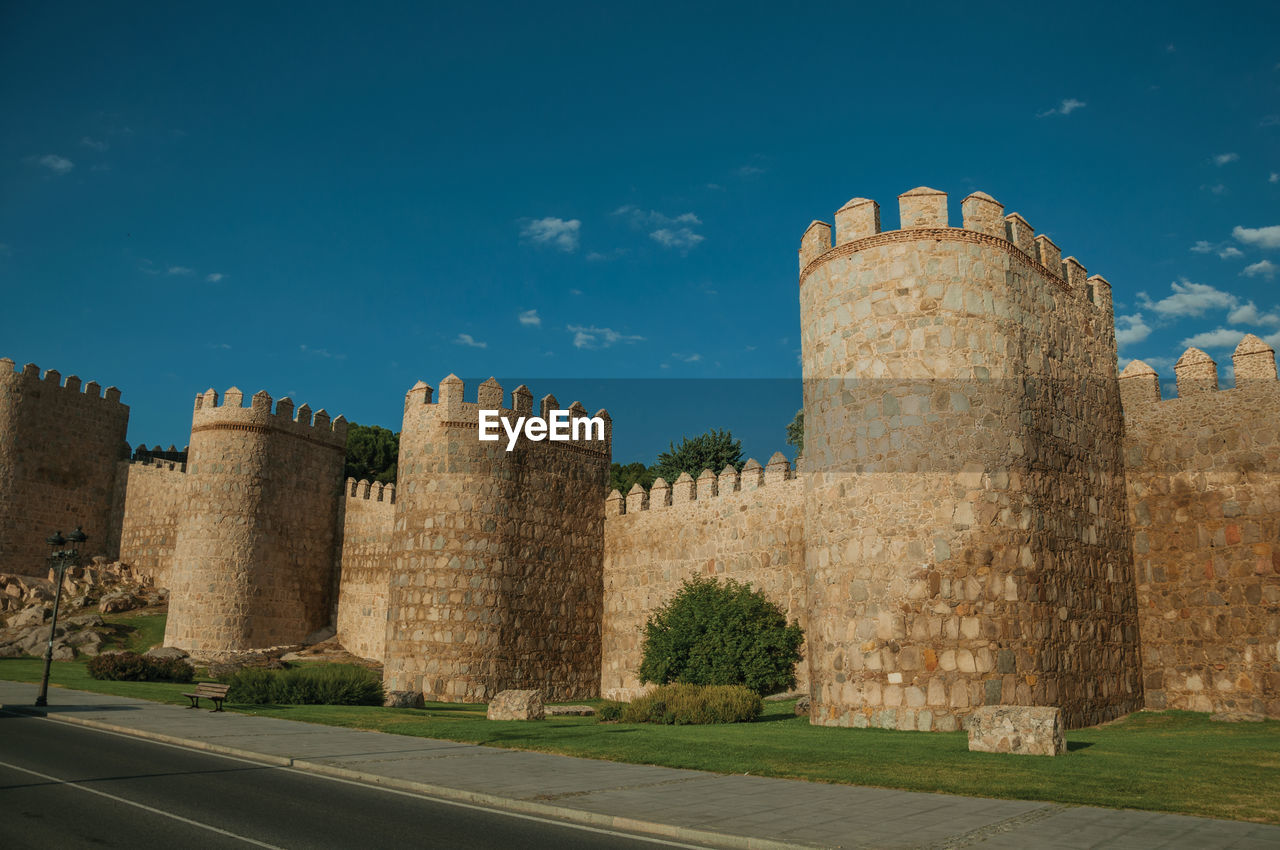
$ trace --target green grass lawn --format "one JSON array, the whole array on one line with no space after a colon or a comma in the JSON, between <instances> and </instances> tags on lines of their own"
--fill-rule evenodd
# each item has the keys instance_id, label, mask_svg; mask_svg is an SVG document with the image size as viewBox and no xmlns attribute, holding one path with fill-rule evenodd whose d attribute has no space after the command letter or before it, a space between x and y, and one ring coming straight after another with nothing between
<instances>
[{"instance_id":1,"label":"green grass lawn","mask_svg":"<svg viewBox=\"0 0 1280 850\"><path fill-rule=\"evenodd\" d=\"M793 702L766 703L765 714L757 723L719 726L675 727L600 723L594 718L556 718L534 723L486 721L484 706L432 703L425 710L331 706L228 706L228 710L300 721L625 762L959 794L1158 810L1232 819L1280 823L1280 722L1229 724L1209 722L1207 715L1184 712L1142 712L1114 724L1067 733L1071 752L1055 758L969 753L964 733L920 733L816 727L792 714ZM89 678L82 662L55 663L51 681L65 687L179 704L188 685L99 681ZM33 659L0 659L0 679L39 681L40 661Z\"/></svg>"},{"instance_id":2,"label":"green grass lawn","mask_svg":"<svg viewBox=\"0 0 1280 850\"><path fill-rule=\"evenodd\" d=\"M167 613L128 613L103 615L104 622L119 628L124 632L113 640L104 643L103 649L124 649L143 654L152 647L163 644Z\"/></svg>"}]
</instances>

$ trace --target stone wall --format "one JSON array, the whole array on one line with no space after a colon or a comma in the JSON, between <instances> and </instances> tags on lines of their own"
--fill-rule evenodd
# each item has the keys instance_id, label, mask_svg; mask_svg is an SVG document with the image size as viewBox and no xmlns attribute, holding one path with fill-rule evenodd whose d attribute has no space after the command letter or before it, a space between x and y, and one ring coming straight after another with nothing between
<instances>
[{"instance_id":1,"label":"stone wall","mask_svg":"<svg viewBox=\"0 0 1280 850\"><path fill-rule=\"evenodd\" d=\"M15 372L13 360L0 358L0 572L28 575L47 574L49 548L44 540L55 531L67 533L80 525L89 539L81 549L83 557L111 553L111 510L118 460L127 454L126 436L129 408L120 403L120 390L109 386L104 393L96 381L82 385L79 377L69 376L64 383L59 372L49 369L41 376L37 365L29 364Z\"/></svg>"},{"instance_id":2,"label":"stone wall","mask_svg":"<svg viewBox=\"0 0 1280 850\"><path fill-rule=\"evenodd\" d=\"M857 198L836 213L836 243L829 224L811 223L800 244L800 301L806 421L805 545L813 722L830 725L876 725L906 729L953 729L971 708L986 704L1058 705L1072 728L1106 720L1141 706L1136 608L1121 456L1122 424L1116 377L1110 284L1085 269L989 196L976 192L963 201L964 228L948 227L945 194L922 187L899 198L903 230L880 232L878 204Z\"/></svg>"},{"instance_id":3,"label":"stone wall","mask_svg":"<svg viewBox=\"0 0 1280 850\"><path fill-rule=\"evenodd\" d=\"M387 628L385 679L389 692L424 693L428 699L477 702L506 689L540 689L549 700L595 696L599 689L602 582L603 494L608 474L611 435L607 412L599 411L606 424L605 441L531 442L523 438L510 453L504 443L478 440L478 409L496 409L511 417L533 414L532 393L521 385L512 394L512 407L505 406L503 389L491 379L478 388L478 403L463 402L463 382L451 375L441 382L439 402L432 403L432 388L421 382L407 393L399 456L396 522ZM539 415L546 417L559 405L552 395L542 398ZM583 417L586 411L576 402L567 409Z\"/></svg>"},{"instance_id":4,"label":"stone wall","mask_svg":"<svg viewBox=\"0 0 1280 850\"><path fill-rule=\"evenodd\" d=\"M365 658L381 660L385 653L388 595L390 580L389 556L395 518L395 486L348 478L346 482L342 521L342 544L339 554L340 578L336 624L338 640L351 653Z\"/></svg>"},{"instance_id":5,"label":"stone wall","mask_svg":"<svg viewBox=\"0 0 1280 850\"><path fill-rule=\"evenodd\" d=\"M1251 334L1241 342L1234 355L1235 389L1217 390L1217 365L1202 352L1191 348L1176 366L1178 398L1161 401L1156 372L1138 360L1128 365L1120 378L1126 419L1126 456L1130 519L1133 531L1147 708L1210 711L1244 711L1280 717L1280 397L1273 349Z\"/></svg>"},{"instance_id":6,"label":"stone wall","mask_svg":"<svg viewBox=\"0 0 1280 850\"><path fill-rule=\"evenodd\" d=\"M638 677L645 623L650 613L670 599L686 579L696 576L732 578L760 590L807 628L804 592L803 489L783 455L775 454L766 468L751 459L740 474L728 466L719 476L707 469L695 482L686 472L671 486L659 478L647 494L637 485L625 499L615 490L606 501L604 536L604 587L601 696L613 699L631 699L641 687ZM802 661L797 670L798 688L807 689L808 665Z\"/></svg>"},{"instance_id":7,"label":"stone wall","mask_svg":"<svg viewBox=\"0 0 1280 850\"><path fill-rule=\"evenodd\" d=\"M189 498L180 520L170 576L171 601L165 644L204 654L298 643L308 634L332 623L335 560L337 556L346 424L341 416L331 422L327 413L303 405L295 412L291 399L280 399L272 411L272 398L264 392L254 394L250 408L242 408L243 394L234 387L225 393L222 405L213 389L196 398L188 460Z\"/></svg>"},{"instance_id":8,"label":"stone wall","mask_svg":"<svg viewBox=\"0 0 1280 850\"><path fill-rule=\"evenodd\" d=\"M169 587L170 570L176 543L179 517L186 509L188 496L185 464L153 460L148 462L120 462L117 469L111 521L112 544L110 556L131 566L136 574L149 577L157 587Z\"/></svg>"}]
</instances>

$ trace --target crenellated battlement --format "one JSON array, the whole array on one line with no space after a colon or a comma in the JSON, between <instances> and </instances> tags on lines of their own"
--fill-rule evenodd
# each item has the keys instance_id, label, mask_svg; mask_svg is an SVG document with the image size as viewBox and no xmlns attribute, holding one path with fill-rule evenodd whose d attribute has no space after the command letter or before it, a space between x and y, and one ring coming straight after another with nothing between
<instances>
[{"instance_id":1,"label":"crenellated battlement","mask_svg":"<svg viewBox=\"0 0 1280 850\"><path fill-rule=\"evenodd\" d=\"M1110 284L1100 277L1088 278L1084 268L1074 257L1063 257L1063 250L1045 234L1037 234L1031 224L1017 212L1005 214L1003 205L985 192L973 192L961 201L962 223L959 228L949 225L947 193L927 187L919 187L899 195L899 230L881 230L880 204L867 198L853 198L835 213L835 228L823 221L812 221L803 234L799 251L800 282L802 286L813 269L819 264L881 245L899 241L927 239L990 244L1008 251L1021 262L1040 273L1052 284L1105 311L1111 310Z\"/></svg>"},{"instance_id":2,"label":"crenellated battlement","mask_svg":"<svg viewBox=\"0 0 1280 850\"><path fill-rule=\"evenodd\" d=\"M244 393L233 385L221 395L211 388L195 397L192 433L211 428L237 428L243 430L265 429L279 433L284 433L342 448L346 446L347 420L340 415L332 420L324 408L314 412L309 405L303 404L295 409L293 399L285 397L273 403L272 397L263 390L252 395L249 407L244 407Z\"/></svg>"},{"instance_id":3,"label":"crenellated battlement","mask_svg":"<svg viewBox=\"0 0 1280 850\"><path fill-rule=\"evenodd\" d=\"M523 383L511 391L509 405L503 387L493 376L477 386L475 402L463 400L467 389L463 380L451 373L439 382L439 392L420 379L405 395L405 417L427 424L427 420L439 427L479 430L480 410L497 410L501 418L510 420L513 425L518 418L537 416L548 420L553 410L568 410L570 419L598 417L604 421L603 440L595 439L596 430L589 431L592 438L581 437L564 441L541 440L541 444L607 454L611 453L612 421L607 409L602 408L592 414L577 400L563 408L553 394L546 394L535 406L533 392ZM499 424L500 443L505 447L507 443L507 434ZM521 436L517 445L526 446L532 442Z\"/></svg>"},{"instance_id":4,"label":"crenellated battlement","mask_svg":"<svg viewBox=\"0 0 1280 850\"><path fill-rule=\"evenodd\" d=\"M1218 366L1215 360L1202 350L1192 347L1186 350L1174 366L1177 397L1162 400L1158 373L1142 360L1132 360L1119 375L1122 404L1127 413L1133 413L1148 405L1167 404L1211 393L1231 391L1219 387ZM1274 349L1254 334L1246 334L1236 348L1232 357L1237 389L1263 386L1280 387L1277 381L1277 369Z\"/></svg>"},{"instance_id":5,"label":"crenellated battlement","mask_svg":"<svg viewBox=\"0 0 1280 850\"><path fill-rule=\"evenodd\" d=\"M671 484L659 476L647 492L638 482L625 496L615 488L605 499L605 517L615 517L679 507L691 503L704 503L737 493L799 481L799 464L795 470L782 452L775 452L764 467L754 458L748 459L741 471L728 464L719 474L707 468L695 479L685 471Z\"/></svg>"},{"instance_id":6,"label":"crenellated battlement","mask_svg":"<svg viewBox=\"0 0 1280 850\"><path fill-rule=\"evenodd\" d=\"M357 480L352 477L347 477L344 490L346 497L350 500L381 502L391 506L395 503L396 485L392 483L371 482L366 479Z\"/></svg>"},{"instance_id":7,"label":"crenellated battlement","mask_svg":"<svg viewBox=\"0 0 1280 850\"><path fill-rule=\"evenodd\" d=\"M104 389L95 380L83 384L79 376L71 375L64 379L59 371L52 369L45 370L42 375L39 367L32 363L27 363L20 369L15 369L15 361L6 357L0 359L0 383L12 386L37 386L46 387L89 399L97 399L112 404L120 404L121 391L113 385Z\"/></svg>"}]
</instances>

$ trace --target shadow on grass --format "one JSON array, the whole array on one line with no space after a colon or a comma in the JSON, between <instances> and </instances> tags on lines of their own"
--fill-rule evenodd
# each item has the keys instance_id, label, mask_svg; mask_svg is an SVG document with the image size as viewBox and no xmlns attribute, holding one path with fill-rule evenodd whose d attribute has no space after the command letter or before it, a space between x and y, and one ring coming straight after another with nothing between
<instances>
[{"instance_id":1,"label":"shadow on grass","mask_svg":"<svg viewBox=\"0 0 1280 850\"><path fill-rule=\"evenodd\" d=\"M1075 741L1067 741L1067 751L1076 751L1088 748L1094 745L1093 742Z\"/></svg>"}]
</instances>

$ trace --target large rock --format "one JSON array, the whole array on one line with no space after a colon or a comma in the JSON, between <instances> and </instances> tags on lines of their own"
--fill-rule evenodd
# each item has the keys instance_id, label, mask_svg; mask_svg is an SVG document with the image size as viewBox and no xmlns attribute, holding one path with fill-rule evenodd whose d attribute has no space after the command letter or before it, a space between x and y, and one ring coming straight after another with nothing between
<instances>
[{"instance_id":1,"label":"large rock","mask_svg":"<svg viewBox=\"0 0 1280 850\"><path fill-rule=\"evenodd\" d=\"M811 715L811 696L806 694L799 697L794 708L794 714L797 716L803 716L807 717Z\"/></svg>"},{"instance_id":2,"label":"large rock","mask_svg":"<svg viewBox=\"0 0 1280 850\"><path fill-rule=\"evenodd\" d=\"M386 691L384 697L384 706L388 707L407 708L422 708L424 705L424 694L420 691Z\"/></svg>"},{"instance_id":3,"label":"large rock","mask_svg":"<svg viewBox=\"0 0 1280 850\"><path fill-rule=\"evenodd\" d=\"M556 705L556 706L545 706L545 715L549 717L554 716L594 716L596 713L595 709L590 706L582 705Z\"/></svg>"},{"instance_id":4,"label":"large rock","mask_svg":"<svg viewBox=\"0 0 1280 850\"><path fill-rule=\"evenodd\" d=\"M1067 751L1061 709L1053 707L996 705L977 708L967 717L966 726L968 730L970 751L1055 756Z\"/></svg>"},{"instance_id":5,"label":"large rock","mask_svg":"<svg viewBox=\"0 0 1280 850\"><path fill-rule=\"evenodd\" d=\"M42 605L36 605L27 608L12 616L8 622L8 629L23 629L42 625L51 615L51 609Z\"/></svg>"},{"instance_id":6,"label":"large rock","mask_svg":"<svg viewBox=\"0 0 1280 850\"><path fill-rule=\"evenodd\" d=\"M540 692L536 690L506 690L497 694L488 706L487 716L489 720L542 720L545 716L544 703Z\"/></svg>"},{"instance_id":7,"label":"large rock","mask_svg":"<svg viewBox=\"0 0 1280 850\"><path fill-rule=\"evenodd\" d=\"M105 595L99 602L99 610L103 613L117 613L131 610L143 606L144 602L126 590Z\"/></svg>"},{"instance_id":8,"label":"large rock","mask_svg":"<svg viewBox=\"0 0 1280 850\"><path fill-rule=\"evenodd\" d=\"M160 647L154 647L146 651L144 655L149 657L165 659L176 658L188 658L189 654L187 651L176 647L162 646Z\"/></svg>"}]
</instances>

